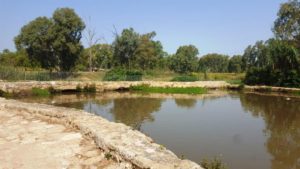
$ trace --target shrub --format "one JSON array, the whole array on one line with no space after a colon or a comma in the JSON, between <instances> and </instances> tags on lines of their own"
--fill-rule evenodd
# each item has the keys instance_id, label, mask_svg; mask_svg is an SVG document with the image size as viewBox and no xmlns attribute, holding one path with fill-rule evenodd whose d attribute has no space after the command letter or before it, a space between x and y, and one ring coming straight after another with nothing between
<instances>
[{"instance_id":1,"label":"shrub","mask_svg":"<svg viewBox=\"0 0 300 169\"><path fill-rule=\"evenodd\" d=\"M227 169L226 165L218 158L216 156L215 158L211 160L205 159L202 160L200 164L201 164L201 166L205 169Z\"/></svg>"},{"instance_id":2,"label":"shrub","mask_svg":"<svg viewBox=\"0 0 300 169\"><path fill-rule=\"evenodd\" d=\"M109 71L105 74L105 75L103 79L105 81L141 81L142 79L142 72L135 70L131 70L117 69L113 69Z\"/></svg>"},{"instance_id":3,"label":"shrub","mask_svg":"<svg viewBox=\"0 0 300 169\"><path fill-rule=\"evenodd\" d=\"M175 77L170 81L185 82L190 82L199 81L199 78L197 76L193 75L182 75L180 76Z\"/></svg>"},{"instance_id":4,"label":"shrub","mask_svg":"<svg viewBox=\"0 0 300 169\"><path fill-rule=\"evenodd\" d=\"M207 93L207 89L206 88L194 87L152 87L148 85L139 85L137 86L132 86L131 85L130 90L135 91L149 93L158 93L175 94L202 94Z\"/></svg>"}]
</instances>

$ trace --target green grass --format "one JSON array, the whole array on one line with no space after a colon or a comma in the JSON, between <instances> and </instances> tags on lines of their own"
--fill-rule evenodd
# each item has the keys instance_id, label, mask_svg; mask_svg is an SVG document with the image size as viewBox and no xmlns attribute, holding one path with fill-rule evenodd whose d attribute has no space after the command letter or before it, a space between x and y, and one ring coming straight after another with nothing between
<instances>
[{"instance_id":1,"label":"green grass","mask_svg":"<svg viewBox=\"0 0 300 169\"><path fill-rule=\"evenodd\" d=\"M294 95L299 96L300 96L300 91L295 91L291 93Z\"/></svg>"},{"instance_id":2,"label":"green grass","mask_svg":"<svg viewBox=\"0 0 300 169\"><path fill-rule=\"evenodd\" d=\"M197 76L189 75L180 75L182 76L177 76L172 79L171 81L184 82L190 82L199 81L199 78Z\"/></svg>"},{"instance_id":3,"label":"green grass","mask_svg":"<svg viewBox=\"0 0 300 169\"><path fill-rule=\"evenodd\" d=\"M48 91L50 90L38 88L32 88L31 93L32 95L37 96L44 96L42 97L46 96L50 96L52 94Z\"/></svg>"},{"instance_id":4,"label":"green grass","mask_svg":"<svg viewBox=\"0 0 300 169\"><path fill-rule=\"evenodd\" d=\"M175 94L203 94L207 93L207 89L206 88L194 87L153 87L146 85L140 85L138 86L131 86L130 89L131 91L135 91L147 93L158 93Z\"/></svg>"}]
</instances>

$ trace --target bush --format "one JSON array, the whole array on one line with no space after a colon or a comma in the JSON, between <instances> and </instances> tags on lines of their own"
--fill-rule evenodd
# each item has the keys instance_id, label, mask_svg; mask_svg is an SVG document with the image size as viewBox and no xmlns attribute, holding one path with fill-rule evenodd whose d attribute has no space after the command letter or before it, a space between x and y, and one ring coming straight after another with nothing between
<instances>
[{"instance_id":1,"label":"bush","mask_svg":"<svg viewBox=\"0 0 300 169\"><path fill-rule=\"evenodd\" d=\"M214 159L210 160L205 159L200 162L202 163L200 163L203 168L206 169L227 169L226 165L218 158L215 157Z\"/></svg>"},{"instance_id":2,"label":"bush","mask_svg":"<svg viewBox=\"0 0 300 169\"><path fill-rule=\"evenodd\" d=\"M180 76L175 77L170 81L185 82L190 82L199 81L199 78L197 76L193 75L182 75Z\"/></svg>"},{"instance_id":3,"label":"bush","mask_svg":"<svg viewBox=\"0 0 300 169\"><path fill-rule=\"evenodd\" d=\"M105 75L103 79L105 81L141 81L143 76L142 72L135 70L131 70L117 69L113 69L109 71L105 74Z\"/></svg>"},{"instance_id":4,"label":"bush","mask_svg":"<svg viewBox=\"0 0 300 169\"><path fill-rule=\"evenodd\" d=\"M258 68L254 67L247 71L245 78L245 84L252 85L268 85L272 86L291 87L300 87L300 76L296 70L291 70L286 72L276 71L272 71L271 69L263 68Z\"/></svg>"}]
</instances>

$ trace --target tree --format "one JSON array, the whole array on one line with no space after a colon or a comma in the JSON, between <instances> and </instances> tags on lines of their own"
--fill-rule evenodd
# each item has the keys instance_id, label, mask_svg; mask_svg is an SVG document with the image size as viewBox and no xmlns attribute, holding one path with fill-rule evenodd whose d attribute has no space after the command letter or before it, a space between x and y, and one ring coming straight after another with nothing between
<instances>
[{"instance_id":1,"label":"tree","mask_svg":"<svg viewBox=\"0 0 300 169\"><path fill-rule=\"evenodd\" d=\"M160 42L153 40L156 34L155 32L152 32L144 34L140 34L136 32L131 28L123 30L121 35L116 34L116 38L113 44L114 53L113 55L113 59L115 63L115 66L119 66L131 69L132 68L137 69L141 69L146 70L155 68L158 64L160 60L165 54L162 46Z\"/></svg>"},{"instance_id":2,"label":"tree","mask_svg":"<svg viewBox=\"0 0 300 169\"><path fill-rule=\"evenodd\" d=\"M17 50L21 50L24 49L28 55L31 62L38 62L42 68L49 69L54 69L57 63L57 59L56 56L51 47L53 42L54 37L49 34L50 30L51 28L52 30L53 23L51 20L45 17L39 17L34 20L30 22L26 25L22 27L20 34L16 37L15 38L15 42Z\"/></svg>"},{"instance_id":3,"label":"tree","mask_svg":"<svg viewBox=\"0 0 300 169\"><path fill-rule=\"evenodd\" d=\"M52 18L48 19L47 17L39 17L22 27L20 34L15 38L15 43L18 50L24 49L30 58L31 62L38 62L42 68L53 70L51 69L59 69L65 71L69 71L73 67L83 48L80 42L81 36L81 31L85 28L84 24L74 11L73 9L66 8L62 8L55 11Z\"/></svg>"},{"instance_id":4,"label":"tree","mask_svg":"<svg viewBox=\"0 0 300 169\"><path fill-rule=\"evenodd\" d=\"M124 29L121 34L121 35L116 34L116 38L113 44L114 53L113 58L115 66L119 66L127 68L131 68L131 62L134 58L135 54L136 54L139 43L139 34L134 31L133 28L128 28L130 29Z\"/></svg>"},{"instance_id":5,"label":"tree","mask_svg":"<svg viewBox=\"0 0 300 169\"><path fill-rule=\"evenodd\" d=\"M243 66L242 60L242 56L238 55L236 55L232 57L229 60L228 67L228 71L231 73L239 73L243 71L243 67L242 64Z\"/></svg>"},{"instance_id":6,"label":"tree","mask_svg":"<svg viewBox=\"0 0 300 169\"><path fill-rule=\"evenodd\" d=\"M197 56L199 53L198 49L194 46L193 45L189 45L187 46L182 46L177 49L176 54L172 55L170 59L170 69L178 73L189 73L196 70L197 60L198 59Z\"/></svg>"},{"instance_id":7,"label":"tree","mask_svg":"<svg viewBox=\"0 0 300 169\"><path fill-rule=\"evenodd\" d=\"M111 45L109 44L100 44L93 46L96 48L95 51L95 66L99 68L108 69L112 67L113 49Z\"/></svg>"},{"instance_id":8,"label":"tree","mask_svg":"<svg viewBox=\"0 0 300 169\"><path fill-rule=\"evenodd\" d=\"M206 71L211 72L227 72L228 70L228 65L229 61L228 60L229 56L218 54L212 53L214 54L208 54L201 57L198 63L198 70L206 72Z\"/></svg>"},{"instance_id":9,"label":"tree","mask_svg":"<svg viewBox=\"0 0 300 169\"><path fill-rule=\"evenodd\" d=\"M300 49L300 1L298 0L290 0L286 3L282 4L278 13L278 17L275 22L273 30L277 38L281 39L282 40L287 40L291 42L299 49Z\"/></svg>"},{"instance_id":10,"label":"tree","mask_svg":"<svg viewBox=\"0 0 300 169\"><path fill-rule=\"evenodd\" d=\"M291 45L286 41L273 39L269 39L265 45L266 53L265 51L263 57L257 57L254 63L250 67L247 71L245 79L245 83L253 85L253 84L268 85L288 87L300 87L300 58L299 54L296 49L296 48ZM267 57L267 63L265 61ZM264 63L262 64L256 64L258 63Z\"/></svg>"},{"instance_id":11,"label":"tree","mask_svg":"<svg viewBox=\"0 0 300 169\"><path fill-rule=\"evenodd\" d=\"M83 47L80 41L82 37L82 31L84 30L85 26L85 25L81 19L75 12L73 9L67 8L60 8L55 11L52 18L54 24L52 30L51 28L51 33L55 38L52 44L56 56L58 56L59 60L58 64L61 71L68 71L72 69L75 65L75 63L83 49Z\"/></svg>"},{"instance_id":12,"label":"tree","mask_svg":"<svg viewBox=\"0 0 300 169\"><path fill-rule=\"evenodd\" d=\"M245 70L249 70L252 67L263 67L269 64L270 64L270 59L267 54L268 50L267 46L266 46L265 42L261 41L257 41L253 46L250 45L246 48L244 53L242 57L243 64L243 68L244 66Z\"/></svg>"},{"instance_id":13,"label":"tree","mask_svg":"<svg viewBox=\"0 0 300 169\"><path fill-rule=\"evenodd\" d=\"M140 36L139 41L139 45L137 49L136 55L134 58L136 65L136 67L139 67L144 70L148 69L152 69L156 67L159 61L163 56L164 55L163 48L160 42L158 41L154 41L153 38L154 38L156 34L155 32L151 32Z\"/></svg>"},{"instance_id":14,"label":"tree","mask_svg":"<svg viewBox=\"0 0 300 169\"><path fill-rule=\"evenodd\" d=\"M101 38L97 38L96 36L96 32L95 30L88 27L87 29L86 27L86 33L85 38L88 44L88 48L89 48L87 52L88 54L89 71L91 72L93 69L93 63L95 59L96 51L93 49L96 49L91 47L94 46L99 42ZM90 19L89 20L90 22Z\"/></svg>"}]
</instances>

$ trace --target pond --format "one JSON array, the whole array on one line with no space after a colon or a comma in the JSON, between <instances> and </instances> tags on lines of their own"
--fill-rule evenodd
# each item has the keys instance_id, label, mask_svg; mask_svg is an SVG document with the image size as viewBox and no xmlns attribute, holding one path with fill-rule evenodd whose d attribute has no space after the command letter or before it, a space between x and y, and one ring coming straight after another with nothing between
<instances>
[{"instance_id":1,"label":"pond","mask_svg":"<svg viewBox=\"0 0 300 169\"><path fill-rule=\"evenodd\" d=\"M170 149L180 157L184 157L199 163L202 158L211 158L215 156L220 156L230 169L296 169L300 168L300 98L287 96L281 96L272 94L215 92L215 94L207 95L171 95L155 94L145 95L134 93L106 93L90 95L67 94L57 95L47 98L21 98L21 100L29 102L37 102L81 109L101 116L111 121L120 122L124 123L144 133L152 138L158 143Z\"/></svg>"}]
</instances>

